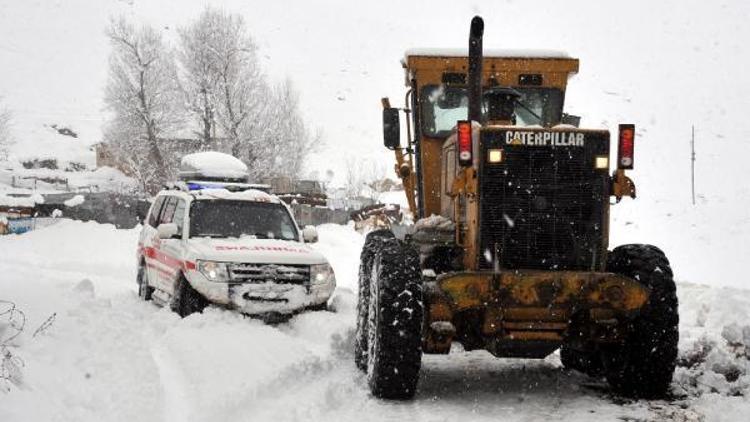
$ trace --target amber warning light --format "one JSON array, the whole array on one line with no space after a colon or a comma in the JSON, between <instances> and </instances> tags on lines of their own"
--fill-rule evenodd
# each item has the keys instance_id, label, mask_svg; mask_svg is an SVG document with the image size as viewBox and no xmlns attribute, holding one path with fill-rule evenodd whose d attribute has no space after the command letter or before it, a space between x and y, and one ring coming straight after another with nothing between
<instances>
[{"instance_id":1,"label":"amber warning light","mask_svg":"<svg viewBox=\"0 0 750 422\"><path fill-rule=\"evenodd\" d=\"M619 131L618 154L618 169L633 169L634 157L634 146L635 126L632 124L619 124Z\"/></svg>"},{"instance_id":2,"label":"amber warning light","mask_svg":"<svg viewBox=\"0 0 750 422\"><path fill-rule=\"evenodd\" d=\"M459 164L462 166L472 166L472 144L471 121L458 121L457 126L457 140Z\"/></svg>"}]
</instances>

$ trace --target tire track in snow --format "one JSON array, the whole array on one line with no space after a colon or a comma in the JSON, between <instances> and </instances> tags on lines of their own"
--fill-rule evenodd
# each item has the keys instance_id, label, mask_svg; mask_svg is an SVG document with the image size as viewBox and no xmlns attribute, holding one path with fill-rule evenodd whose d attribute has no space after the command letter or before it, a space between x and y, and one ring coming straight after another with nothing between
<instances>
[{"instance_id":1,"label":"tire track in snow","mask_svg":"<svg viewBox=\"0 0 750 422\"><path fill-rule=\"evenodd\" d=\"M164 345L159 344L151 348L151 355L157 367L159 378L162 388L164 400L163 407L163 416L165 421L172 422L181 422L188 421L191 413L190 408L190 403L186 389L188 385L187 381L180 369L177 367L169 357L169 353Z\"/></svg>"}]
</instances>

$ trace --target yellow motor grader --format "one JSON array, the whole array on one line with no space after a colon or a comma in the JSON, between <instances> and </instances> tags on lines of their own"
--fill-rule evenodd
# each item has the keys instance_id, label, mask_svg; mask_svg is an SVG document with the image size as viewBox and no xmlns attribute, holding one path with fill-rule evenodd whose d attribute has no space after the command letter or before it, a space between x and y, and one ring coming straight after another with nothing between
<instances>
[{"instance_id":1,"label":"yellow motor grader","mask_svg":"<svg viewBox=\"0 0 750 422\"><path fill-rule=\"evenodd\" d=\"M616 164L610 174L610 133L606 130L578 128L579 118L562 112L568 78L578 71L579 61L561 53L546 51L482 51L483 20L476 16L471 23L468 52L430 49L408 51L403 62L407 89L404 109L393 108L388 99L383 99L384 145L396 153L396 172L402 180L416 223L406 231L380 230L369 232L361 255L355 362L366 375L372 393L380 398L407 399L416 393L422 353L449 354L452 342L460 342L466 350L484 349L499 357L544 358L559 349L563 366L605 378L616 393L649 399L668 393L677 355L678 305L670 264L662 251L653 245L632 244L608 249L610 204L626 196L635 197L635 185L624 173L633 167L635 126L619 124ZM400 141L400 111L405 112L407 133L405 146Z\"/></svg>"}]
</instances>

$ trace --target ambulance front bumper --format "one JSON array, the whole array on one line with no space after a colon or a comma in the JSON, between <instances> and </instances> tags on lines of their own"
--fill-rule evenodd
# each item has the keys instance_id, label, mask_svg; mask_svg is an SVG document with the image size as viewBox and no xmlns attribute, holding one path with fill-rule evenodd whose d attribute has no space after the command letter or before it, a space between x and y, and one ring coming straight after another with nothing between
<instances>
[{"instance_id":1,"label":"ambulance front bumper","mask_svg":"<svg viewBox=\"0 0 750 422\"><path fill-rule=\"evenodd\" d=\"M270 281L262 282L226 283L210 281L198 271L190 271L187 277L193 288L211 302L218 305L222 305L250 315L273 313L289 314L300 311L306 308L322 304L328 301L335 289L335 280L331 280L321 283L314 283L294 284Z\"/></svg>"}]
</instances>

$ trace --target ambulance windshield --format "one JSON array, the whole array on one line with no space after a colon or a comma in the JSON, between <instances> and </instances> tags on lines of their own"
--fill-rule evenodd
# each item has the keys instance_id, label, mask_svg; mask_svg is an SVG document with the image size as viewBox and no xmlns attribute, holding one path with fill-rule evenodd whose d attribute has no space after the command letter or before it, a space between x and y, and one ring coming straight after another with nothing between
<instances>
[{"instance_id":1,"label":"ambulance windshield","mask_svg":"<svg viewBox=\"0 0 750 422\"><path fill-rule=\"evenodd\" d=\"M289 214L284 206L279 204L248 201L214 200L198 200L193 202L190 213L190 237L213 237L217 238L251 236L266 239L298 240L297 230Z\"/></svg>"}]
</instances>

